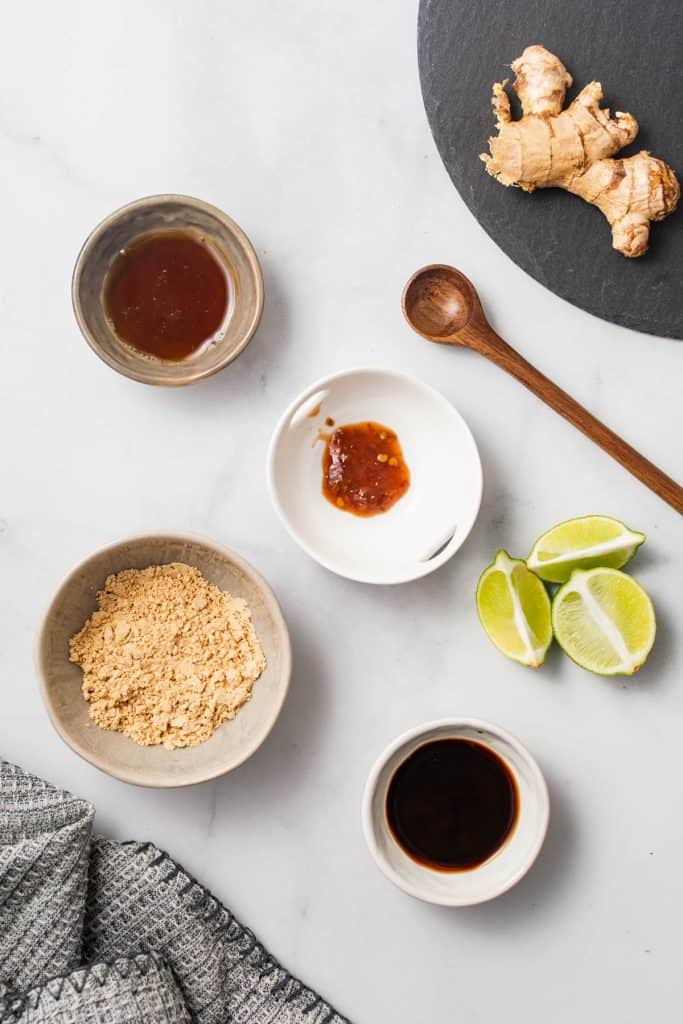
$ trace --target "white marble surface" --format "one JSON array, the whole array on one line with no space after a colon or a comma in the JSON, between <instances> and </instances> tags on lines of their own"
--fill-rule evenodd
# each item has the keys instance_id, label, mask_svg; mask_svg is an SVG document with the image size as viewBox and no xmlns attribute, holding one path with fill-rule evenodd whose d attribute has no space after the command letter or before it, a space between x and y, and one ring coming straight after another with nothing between
<instances>
[{"instance_id":1,"label":"white marble surface","mask_svg":"<svg viewBox=\"0 0 683 1024\"><path fill-rule=\"evenodd\" d=\"M99 829L120 837L153 838L213 888L286 964L329 997L357 1024L446 1020L568 1024L669 1018L680 999L681 822L680 818L682 537L679 517L510 379L472 355L428 346L403 324L398 300L406 276L426 261L453 261L478 283L495 326L535 362L671 473L682 477L680 380L683 344L628 332L573 309L524 275L486 238L451 186L429 135L416 77L414 0L361 2L171 0L48 4L29 0L4 11L0 68L0 156L4 186L0 286L2 323L0 528L2 689L1 754L96 801ZM268 744L232 777L188 791L158 793L130 788L98 773L64 747L47 722L38 693L31 651L40 614L63 573L98 545L127 534L164 528L203 532L243 552L275 585L291 628L296 664L290 699ZM265 445L285 402L316 377L351 364L400 367L439 387L467 418L482 450L486 491L481 516L467 545L450 565L425 580L395 589L374 589L335 578L308 560L286 536L269 505L264 479ZM114 374L86 348L71 313L68 281L79 245L97 220L134 196L169 190L192 193L222 206L248 231L263 262L268 300L262 328L239 362L206 384L179 391L147 389ZM548 842L533 873L504 899L478 908L451 913L411 901L382 878L366 852L359 825L359 801L368 766L394 734L422 720L454 713L490 718L517 734L539 758L549 781L554 808ZM562 518L592 511L613 513L650 536L634 568L656 601L661 633L647 668L631 682L601 682L555 654L537 675L505 661L481 633L472 600L477 575L501 544L523 556L537 533Z\"/></svg>"}]
</instances>

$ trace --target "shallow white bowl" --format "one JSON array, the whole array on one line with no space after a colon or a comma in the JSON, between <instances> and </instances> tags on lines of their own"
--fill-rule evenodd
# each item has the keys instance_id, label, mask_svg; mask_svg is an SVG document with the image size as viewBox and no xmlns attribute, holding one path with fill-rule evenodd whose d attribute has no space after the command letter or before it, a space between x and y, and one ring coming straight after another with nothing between
<instances>
[{"instance_id":1,"label":"shallow white bowl","mask_svg":"<svg viewBox=\"0 0 683 1024\"><path fill-rule=\"evenodd\" d=\"M543 844L549 820L549 799L546 783L536 762L519 741L497 726L475 719L445 719L422 725L400 736L384 751L371 770L363 797L362 814L363 829L370 852L383 873L403 891L424 901L451 907L466 906L488 901L508 890L525 875L534 862ZM480 866L466 871L447 872L431 869L412 860L393 837L387 820L386 807L387 791L396 768L419 747L430 741L450 738L468 739L488 746L505 762L516 781L519 800L518 818L512 832L498 851Z\"/></svg>"},{"instance_id":2,"label":"shallow white bowl","mask_svg":"<svg viewBox=\"0 0 683 1024\"><path fill-rule=\"evenodd\" d=\"M268 479L272 500L289 533L310 556L335 573L362 582L392 585L424 576L445 563L459 549L472 528L480 506L482 487L481 463L472 434L457 410L433 388L410 376L380 369L364 368L344 371L315 382L289 406L275 429L268 455ZM409 491L388 512L368 518L357 517L334 507L322 494L322 461L324 442L317 440L328 416L339 426L372 419L396 431L411 475Z\"/></svg>"}]
</instances>

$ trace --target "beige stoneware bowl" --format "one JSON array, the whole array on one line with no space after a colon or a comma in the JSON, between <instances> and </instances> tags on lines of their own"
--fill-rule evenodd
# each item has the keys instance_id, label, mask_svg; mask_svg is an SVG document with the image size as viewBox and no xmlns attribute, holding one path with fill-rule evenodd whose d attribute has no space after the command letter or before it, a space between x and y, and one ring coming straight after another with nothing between
<instances>
[{"instance_id":1,"label":"beige stoneware bowl","mask_svg":"<svg viewBox=\"0 0 683 1024\"><path fill-rule=\"evenodd\" d=\"M244 350L258 327L263 309L264 291L261 269L255 252L247 236L233 220L216 207L197 199L179 195L159 195L139 199L117 210L97 225L85 242L76 262L72 283L72 299L76 319L86 341L103 361L123 375L148 385L181 386L209 377L229 364ZM229 305L221 337L182 361L166 361L136 351L119 340L105 314L103 299L103 290L109 268L119 251L141 236L163 230L186 231L210 246L222 264L229 280Z\"/></svg>"},{"instance_id":2,"label":"beige stoneware bowl","mask_svg":"<svg viewBox=\"0 0 683 1024\"><path fill-rule=\"evenodd\" d=\"M241 765L263 743L276 722L287 693L291 671L291 652L288 630L276 598L265 580L241 557L211 541L188 535L155 535L128 539L101 549L79 564L63 581L47 610L37 641L37 663L45 707L58 734L79 755L103 771L128 783L161 788L186 786L216 778ZM122 734L104 730L89 719L88 706L81 692L82 670L69 661L69 640L96 608L96 594L109 574L129 568L139 568L171 562L184 562L199 569L210 582L249 603L253 622L267 661L267 668L254 685L253 696L232 721L224 723L209 740L199 746L167 751L163 746L143 747Z\"/></svg>"}]
</instances>

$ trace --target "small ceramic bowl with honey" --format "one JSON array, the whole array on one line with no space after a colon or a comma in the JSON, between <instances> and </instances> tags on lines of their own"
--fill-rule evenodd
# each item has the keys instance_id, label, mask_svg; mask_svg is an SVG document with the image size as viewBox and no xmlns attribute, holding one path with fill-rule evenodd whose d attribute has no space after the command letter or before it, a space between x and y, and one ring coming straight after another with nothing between
<instances>
[{"instance_id":1,"label":"small ceramic bowl with honey","mask_svg":"<svg viewBox=\"0 0 683 1024\"><path fill-rule=\"evenodd\" d=\"M331 571L356 581L377 584L397 584L427 575L447 562L464 543L478 515L482 491L482 469L475 441L462 416L446 398L426 384L406 374L376 368L361 368L341 372L317 381L291 403L275 429L268 454L268 478L272 500L286 528L305 552Z\"/></svg>"},{"instance_id":2,"label":"small ceramic bowl with honey","mask_svg":"<svg viewBox=\"0 0 683 1024\"><path fill-rule=\"evenodd\" d=\"M209 377L231 363L246 347L260 323L264 299L263 279L256 253L242 229L221 210L197 199L176 194L146 197L120 208L100 223L88 237L79 254L73 274L72 297L76 319L87 343L104 362L120 373L142 383L165 386L182 386Z\"/></svg>"}]
</instances>

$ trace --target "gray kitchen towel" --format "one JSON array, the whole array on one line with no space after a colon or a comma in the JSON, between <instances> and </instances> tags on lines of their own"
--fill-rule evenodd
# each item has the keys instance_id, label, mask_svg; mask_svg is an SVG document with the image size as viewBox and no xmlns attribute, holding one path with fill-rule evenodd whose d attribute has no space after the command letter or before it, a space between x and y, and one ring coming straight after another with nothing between
<instances>
[{"instance_id":1,"label":"gray kitchen towel","mask_svg":"<svg viewBox=\"0 0 683 1024\"><path fill-rule=\"evenodd\" d=\"M93 806L0 759L0 1024L272 1024L349 1024L320 997L290 975L211 893L151 843L120 843L92 834Z\"/></svg>"}]
</instances>

